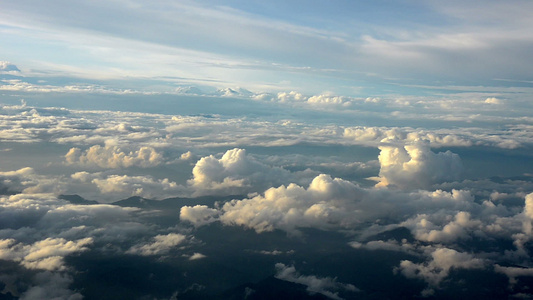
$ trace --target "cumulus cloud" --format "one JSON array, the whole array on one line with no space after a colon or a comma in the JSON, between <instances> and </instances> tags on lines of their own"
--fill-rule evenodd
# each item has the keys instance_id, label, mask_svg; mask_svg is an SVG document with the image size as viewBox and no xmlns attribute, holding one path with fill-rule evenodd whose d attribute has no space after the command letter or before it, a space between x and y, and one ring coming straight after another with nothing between
<instances>
[{"instance_id":1,"label":"cumulus cloud","mask_svg":"<svg viewBox=\"0 0 533 300\"><path fill-rule=\"evenodd\" d=\"M472 220L469 212L460 211L455 215L454 220L443 226L442 229L431 222L424 215L420 216L417 216L418 221L413 229L415 237L419 240L437 243L449 243L457 240L458 239L466 239L471 238L470 232L481 228L483 224L480 220Z\"/></svg>"},{"instance_id":2,"label":"cumulus cloud","mask_svg":"<svg viewBox=\"0 0 533 300\"><path fill-rule=\"evenodd\" d=\"M467 190L454 190L447 192L442 190L430 191L419 190L414 192L402 191L380 188L362 188L351 182L323 174L314 178L307 188L296 184L283 185L267 189L264 193L241 200L233 200L211 208L205 205L189 206L184 206L181 211L181 219L197 226L208 224L212 222L219 221L226 225L234 225L248 227L260 232L271 231L278 228L293 234L299 234L298 228L316 228L326 230L334 230L344 228L354 228L362 222L375 222L379 220L390 222L396 222L415 231L420 220L412 216L422 216L426 212L432 214L439 211L438 216L480 210L479 205L474 203L474 196ZM460 213L458 220L459 224L454 223L448 227L464 225L468 233L476 228L477 221L471 220L466 221L468 214ZM437 225L430 229L438 229Z\"/></svg>"},{"instance_id":3,"label":"cumulus cloud","mask_svg":"<svg viewBox=\"0 0 533 300\"><path fill-rule=\"evenodd\" d=\"M344 128L343 135L346 139L350 139L358 143L379 146L385 143L401 143L410 144L422 141L428 142L430 147L457 146L471 146L475 143L472 141L477 139L473 136L466 136L462 133L444 130L434 131L430 131L421 129L407 128L368 127L366 126L358 126L356 127L348 127Z\"/></svg>"},{"instance_id":4,"label":"cumulus cloud","mask_svg":"<svg viewBox=\"0 0 533 300\"><path fill-rule=\"evenodd\" d=\"M335 300L343 299L338 295L338 291L343 291L356 292L360 290L353 285L341 283L337 282L335 278L327 277L322 277L322 278L312 275L302 275L297 272L294 266L287 266L282 263L278 263L275 265L277 273L276 273L275 277L279 279L304 285L306 286L307 291L311 294L319 293L331 299L337 299Z\"/></svg>"},{"instance_id":5,"label":"cumulus cloud","mask_svg":"<svg viewBox=\"0 0 533 300\"><path fill-rule=\"evenodd\" d=\"M35 269L53 271L61 271L67 269L63 262L63 258L67 255L74 253L88 250L87 246L93 243L93 238L86 238L74 241L68 241L62 238L47 238L44 240L38 241L30 245L25 245L22 243L17 243L15 239L0 240L0 259L10 260L18 262L23 266L29 269Z\"/></svg>"},{"instance_id":6,"label":"cumulus cloud","mask_svg":"<svg viewBox=\"0 0 533 300\"><path fill-rule=\"evenodd\" d=\"M250 199L238 200L233 200L224 204L219 210L209 208L205 206L186 207L182 208L180 217L196 225L200 225L212 222L218 218L223 223L229 225L239 225L252 228L258 232L271 231L276 228L297 234L297 227L316 227L325 229L338 226L347 226L355 221L352 212L353 206L364 192L356 185L347 181L322 174L316 177L311 183L307 189L295 184L283 185L277 188L271 188L265 191L263 195L258 195Z\"/></svg>"},{"instance_id":7,"label":"cumulus cloud","mask_svg":"<svg viewBox=\"0 0 533 300\"><path fill-rule=\"evenodd\" d=\"M142 147L135 151L125 152L117 146L107 145L103 147L99 145L95 145L84 151L78 148L71 148L65 156L67 164L78 164L86 166L97 166L101 168L125 168L133 166L143 167L144 168L157 166L163 162L163 155L151 147Z\"/></svg>"},{"instance_id":8,"label":"cumulus cloud","mask_svg":"<svg viewBox=\"0 0 533 300\"><path fill-rule=\"evenodd\" d=\"M205 205L197 205L195 206L185 206L181 208L180 213L180 220L189 222L197 226L202 226L217 221L220 213L219 210L211 208Z\"/></svg>"},{"instance_id":9,"label":"cumulus cloud","mask_svg":"<svg viewBox=\"0 0 533 300\"><path fill-rule=\"evenodd\" d=\"M36 174L33 169L29 167L27 167L14 171L0 172L0 193L6 194L10 193L21 192L25 189L32 186L38 185L38 180L35 180Z\"/></svg>"},{"instance_id":10,"label":"cumulus cloud","mask_svg":"<svg viewBox=\"0 0 533 300\"><path fill-rule=\"evenodd\" d=\"M448 181L458 180L462 170L462 163L459 156L449 151L436 153L432 152L427 144L421 143L415 143L403 147L389 146L379 146L380 150L379 161L381 166L379 174L379 181L378 186L384 186L393 185L402 188L419 188L423 189L431 187L432 184Z\"/></svg>"},{"instance_id":11,"label":"cumulus cloud","mask_svg":"<svg viewBox=\"0 0 533 300\"><path fill-rule=\"evenodd\" d=\"M206 255L199 253L195 253L189 257L189 260L197 260L202 259L207 257Z\"/></svg>"},{"instance_id":12,"label":"cumulus cloud","mask_svg":"<svg viewBox=\"0 0 533 300\"><path fill-rule=\"evenodd\" d=\"M170 251L186 241L186 236L181 234L171 233L165 235L158 235L153 238L153 242L148 244L144 244L136 245L130 248L127 253L142 255L143 256L160 255L169 253Z\"/></svg>"},{"instance_id":13,"label":"cumulus cloud","mask_svg":"<svg viewBox=\"0 0 533 300\"><path fill-rule=\"evenodd\" d=\"M195 191L195 195L202 195L213 194L222 195L241 194L255 191L255 190L268 187L282 182L291 177L291 173L279 167L272 167L264 164L256 160L252 157L246 154L246 150L236 148L228 151L219 159L212 155L201 158L192 169L193 178L187 182Z\"/></svg>"},{"instance_id":14,"label":"cumulus cloud","mask_svg":"<svg viewBox=\"0 0 533 300\"><path fill-rule=\"evenodd\" d=\"M408 260L403 260L395 270L408 278L418 278L427 282L432 287L438 288L443 279L445 279L449 274L451 269L481 269L485 267L485 261L482 259L476 258L470 254L443 247L444 248L438 248L431 252L429 261L418 264Z\"/></svg>"}]
</instances>

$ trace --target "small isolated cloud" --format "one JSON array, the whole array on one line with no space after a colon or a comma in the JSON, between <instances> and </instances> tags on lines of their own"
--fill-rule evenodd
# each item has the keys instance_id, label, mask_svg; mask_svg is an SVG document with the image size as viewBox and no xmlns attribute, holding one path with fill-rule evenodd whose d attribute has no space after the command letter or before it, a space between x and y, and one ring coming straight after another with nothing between
<instances>
[{"instance_id":1,"label":"small isolated cloud","mask_svg":"<svg viewBox=\"0 0 533 300\"><path fill-rule=\"evenodd\" d=\"M186 240L186 236L181 234L171 233L165 235L158 235L154 237L152 243L136 245L130 248L127 253L140 255L145 256L159 255L163 255L168 253L177 246L185 242Z\"/></svg>"},{"instance_id":2,"label":"small isolated cloud","mask_svg":"<svg viewBox=\"0 0 533 300\"><path fill-rule=\"evenodd\" d=\"M106 145L103 147L99 145L95 145L84 151L78 148L71 148L65 156L67 164L77 164L85 166L97 166L101 168L125 168L135 166L144 168L157 166L162 163L164 156L151 147L142 147L135 151L125 152L117 146Z\"/></svg>"},{"instance_id":3,"label":"small isolated cloud","mask_svg":"<svg viewBox=\"0 0 533 300\"><path fill-rule=\"evenodd\" d=\"M405 259L400 263L399 267L395 268L395 272L399 272L408 278L417 278L425 281L433 288L438 288L440 284L449 274L452 268L459 269L481 269L485 267L485 261L479 258L476 258L472 255L468 253L459 252L453 249L443 247L435 250L431 253L431 260L428 262L417 264Z\"/></svg>"},{"instance_id":4,"label":"small isolated cloud","mask_svg":"<svg viewBox=\"0 0 533 300\"><path fill-rule=\"evenodd\" d=\"M494 97L491 97L487 98L484 102L488 104L500 104L502 103L500 99Z\"/></svg>"},{"instance_id":5,"label":"small isolated cloud","mask_svg":"<svg viewBox=\"0 0 533 300\"><path fill-rule=\"evenodd\" d=\"M86 180L90 177L95 178L90 181L104 194L108 194L117 197L139 196L149 198L158 198L171 197L183 194L185 189L184 187L167 178L161 179L156 179L150 176L111 175L104 178L99 178L100 174L88 174L85 172L80 172L73 175L77 179Z\"/></svg>"},{"instance_id":6,"label":"small isolated cloud","mask_svg":"<svg viewBox=\"0 0 533 300\"><path fill-rule=\"evenodd\" d=\"M462 170L462 164L460 156L449 151L436 153L431 151L428 144L419 142L401 147L402 146L379 146L380 151L379 160L381 167L379 174L379 181L378 186L384 186L393 185L402 188L415 188L426 189L430 187L434 184L454 180L458 180Z\"/></svg>"},{"instance_id":7,"label":"small isolated cloud","mask_svg":"<svg viewBox=\"0 0 533 300\"><path fill-rule=\"evenodd\" d=\"M189 260L197 260L202 259L208 256L205 255L200 253L195 253L189 257Z\"/></svg>"},{"instance_id":8,"label":"small isolated cloud","mask_svg":"<svg viewBox=\"0 0 533 300\"><path fill-rule=\"evenodd\" d=\"M0 61L0 73L3 72L20 72L16 65L9 63L11 62L5 61Z\"/></svg>"},{"instance_id":9,"label":"small isolated cloud","mask_svg":"<svg viewBox=\"0 0 533 300\"><path fill-rule=\"evenodd\" d=\"M506 275L509 279L509 283L512 287L514 285L518 282L517 278L520 277L533 277L533 268L523 267L514 267L502 266L497 264L494 266L494 270L498 273L502 273Z\"/></svg>"},{"instance_id":10,"label":"small isolated cloud","mask_svg":"<svg viewBox=\"0 0 533 300\"><path fill-rule=\"evenodd\" d=\"M277 263L275 266L277 272L275 277L279 279L295 283L301 284L306 286L307 291L311 294L319 293L331 299L337 299L335 300L343 299L338 295L338 291L359 292L358 288L351 284L337 283L336 278L326 277L321 278L313 275L305 276L307 275L300 275L296 270L294 266L287 266L282 263Z\"/></svg>"}]
</instances>

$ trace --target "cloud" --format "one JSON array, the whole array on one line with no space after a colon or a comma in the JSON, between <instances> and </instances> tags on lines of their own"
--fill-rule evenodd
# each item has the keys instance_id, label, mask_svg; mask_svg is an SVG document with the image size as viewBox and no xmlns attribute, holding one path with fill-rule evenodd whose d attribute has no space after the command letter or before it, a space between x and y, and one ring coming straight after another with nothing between
<instances>
[{"instance_id":1,"label":"cloud","mask_svg":"<svg viewBox=\"0 0 533 300\"><path fill-rule=\"evenodd\" d=\"M296 234L298 233L298 227L315 227L325 229L338 226L348 226L354 222L354 215L350 213L353 209L353 204L357 202L364 192L357 186L347 181L322 174L316 177L311 183L307 189L295 184L284 185L266 190L263 195L258 195L250 199L238 200L233 200L224 204L219 210L209 208L205 206L183 207L179 217L198 226L218 220L227 225L239 225L251 228L258 232L271 231L277 228Z\"/></svg>"},{"instance_id":2,"label":"cloud","mask_svg":"<svg viewBox=\"0 0 533 300\"><path fill-rule=\"evenodd\" d=\"M217 209L212 209L205 205L197 205L193 206L183 206L180 211L180 220L189 222L196 226L201 226L209 224L218 220L218 217L220 213Z\"/></svg>"},{"instance_id":3,"label":"cloud","mask_svg":"<svg viewBox=\"0 0 533 300\"><path fill-rule=\"evenodd\" d=\"M19 73L20 71L17 67L17 66L6 61L0 61L0 72L2 73L6 72L11 73Z\"/></svg>"},{"instance_id":4,"label":"cloud","mask_svg":"<svg viewBox=\"0 0 533 300\"><path fill-rule=\"evenodd\" d=\"M430 150L428 145L423 143L415 143L403 147L391 146L380 146L380 151L379 160L381 167L379 174L379 181L378 186L384 186L393 185L402 188L428 188L433 184L448 181L458 180L462 170L462 163L459 156L449 151L444 152L434 153Z\"/></svg>"},{"instance_id":5,"label":"cloud","mask_svg":"<svg viewBox=\"0 0 533 300\"><path fill-rule=\"evenodd\" d=\"M287 266L282 263L276 263L275 265L277 273L276 273L275 277L279 279L304 285L306 286L307 291L311 294L319 293L331 299L344 299L338 296L338 291L359 292L358 288L351 284L345 284L337 282L336 278L326 277L317 277L313 275L300 275L296 270L294 266Z\"/></svg>"},{"instance_id":6,"label":"cloud","mask_svg":"<svg viewBox=\"0 0 533 300\"><path fill-rule=\"evenodd\" d=\"M69 287L72 284L73 280L69 275L49 272L42 272L34 275L34 286L32 286L26 291L20 295L20 300L30 300L53 299L57 299L80 300L84 297L78 292L70 290Z\"/></svg>"},{"instance_id":7,"label":"cloud","mask_svg":"<svg viewBox=\"0 0 533 300\"><path fill-rule=\"evenodd\" d=\"M431 260L424 263L417 264L407 260L403 260L395 270L408 278L418 278L427 282L432 287L438 288L443 279L447 277L452 269L480 269L485 268L485 262L483 259L475 258L470 254L443 247L433 250L430 255Z\"/></svg>"},{"instance_id":8,"label":"cloud","mask_svg":"<svg viewBox=\"0 0 533 300\"><path fill-rule=\"evenodd\" d=\"M71 148L65 156L67 164L78 164L84 166L97 166L101 168L125 168L135 166L142 167L144 168L157 166L163 162L163 155L151 147L140 147L139 150L125 152L117 146L105 145L104 147L97 145L95 145L84 151L78 148Z\"/></svg>"},{"instance_id":9,"label":"cloud","mask_svg":"<svg viewBox=\"0 0 533 300\"><path fill-rule=\"evenodd\" d=\"M491 97L487 98L484 102L488 104L500 104L502 103L500 99L494 97Z\"/></svg>"},{"instance_id":10,"label":"cloud","mask_svg":"<svg viewBox=\"0 0 533 300\"><path fill-rule=\"evenodd\" d=\"M186 188L167 178L161 179L156 179L150 176L110 175L104 178L99 177L100 173L95 175L89 175L92 177L96 177L90 181L98 188L101 193L111 195L115 197L121 197L140 196L148 198L161 198L170 197L178 195L182 195L186 192ZM76 176L77 179L80 176Z\"/></svg>"},{"instance_id":11,"label":"cloud","mask_svg":"<svg viewBox=\"0 0 533 300\"><path fill-rule=\"evenodd\" d=\"M186 236L181 234L171 233L165 235L158 235L153 238L153 242L149 244L144 244L136 245L127 250L126 253L142 255L142 256L161 255L169 253L170 251L186 241Z\"/></svg>"},{"instance_id":12,"label":"cloud","mask_svg":"<svg viewBox=\"0 0 533 300\"><path fill-rule=\"evenodd\" d=\"M533 193L532 193L525 195L525 201L524 214L528 217L532 219L533 219Z\"/></svg>"},{"instance_id":13,"label":"cloud","mask_svg":"<svg viewBox=\"0 0 533 300\"><path fill-rule=\"evenodd\" d=\"M533 268L527 267L513 267L501 266L497 264L494 267L495 272L505 274L509 279L509 284L512 286L518 283L517 277L532 277L533 275Z\"/></svg>"},{"instance_id":14,"label":"cloud","mask_svg":"<svg viewBox=\"0 0 533 300\"><path fill-rule=\"evenodd\" d=\"M189 260L197 260L202 259L207 257L206 255L199 253L195 253L189 257Z\"/></svg>"},{"instance_id":15,"label":"cloud","mask_svg":"<svg viewBox=\"0 0 533 300\"><path fill-rule=\"evenodd\" d=\"M88 250L87 246L93 243L93 238L86 238L74 241L68 241L62 238L47 238L29 245L25 245L21 243L17 243L14 239L0 240L0 258L18 262L23 266L29 269L35 269L53 271L61 271L66 270L66 266L64 265L63 258L67 255Z\"/></svg>"}]
</instances>

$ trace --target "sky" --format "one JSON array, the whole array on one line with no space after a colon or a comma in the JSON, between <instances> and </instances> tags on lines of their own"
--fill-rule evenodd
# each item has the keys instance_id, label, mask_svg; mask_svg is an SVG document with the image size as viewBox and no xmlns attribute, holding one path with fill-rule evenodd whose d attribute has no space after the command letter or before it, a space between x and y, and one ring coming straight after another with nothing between
<instances>
[{"instance_id":1,"label":"sky","mask_svg":"<svg viewBox=\"0 0 533 300\"><path fill-rule=\"evenodd\" d=\"M527 1L168 1L109 0L105 1L0 1L0 294L0 299L285 299L533 299L533 79L531 54L533 50L533 2Z\"/></svg>"},{"instance_id":2,"label":"sky","mask_svg":"<svg viewBox=\"0 0 533 300\"><path fill-rule=\"evenodd\" d=\"M256 92L297 91L307 93L331 93L347 96L366 96L403 93L424 94L464 91L486 91L495 86L504 90L531 86L531 64L528 57L533 45L530 1L514 1L510 4L499 1L485 1L482 5L474 1L351 1L332 1L196 1L159 1L147 3L143 1L55 1L44 3L33 1L2 1L0 28L3 44L0 54L21 68L27 76L69 80L76 82L106 82L116 88L134 87L143 90L171 91L179 86L195 86L221 88L240 87Z\"/></svg>"}]
</instances>

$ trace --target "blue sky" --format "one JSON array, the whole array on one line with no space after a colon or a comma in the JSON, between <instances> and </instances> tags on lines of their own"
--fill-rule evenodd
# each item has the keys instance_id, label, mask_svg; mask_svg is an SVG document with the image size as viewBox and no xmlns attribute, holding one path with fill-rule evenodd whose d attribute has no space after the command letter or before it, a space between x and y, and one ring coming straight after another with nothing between
<instances>
[{"instance_id":1,"label":"blue sky","mask_svg":"<svg viewBox=\"0 0 533 300\"><path fill-rule=\"evenodd\" d=\"M129 86L133 82L148 89L167 89L178 86L242 87L257 92L287 91L294 90L306 93L328 92L340 95L367 96L400 93L422 94L433 93L428 87L478 87L532 85L530 54L533 49L533 22L529 15L533 5L530 1L483 1L356 1L150 1L125 1L3 1L0 5L0 37L3 42L0 57L18 66L27 77L52 77L75 78L79 82L90 80L115 80L115 88Z\"/></svg>"}]
</instances>

